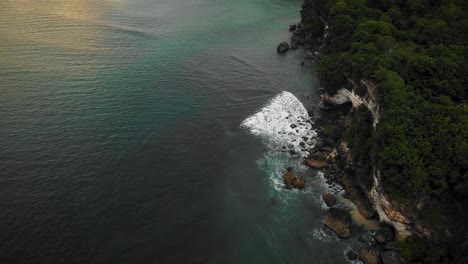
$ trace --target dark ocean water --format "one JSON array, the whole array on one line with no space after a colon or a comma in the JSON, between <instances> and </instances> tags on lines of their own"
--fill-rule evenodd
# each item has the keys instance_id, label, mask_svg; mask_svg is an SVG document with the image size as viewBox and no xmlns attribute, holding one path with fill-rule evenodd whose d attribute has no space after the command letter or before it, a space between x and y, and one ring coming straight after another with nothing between
<instances>
[{"instance_id":1,"label":"dark ocean water","mask_svg":"<svg viewBox=\"0 0 468 264\"><path fill-rule=\"evenodd\" d=\"M275 52L277 43L290 38L286 26L299 20L300 0L101 0L2 0L0 7L0 263L344 263L346 245L324 231L321 222L321 180L314 171L298 168L308 179L308 186L304 192L279 190L272 179L280 176L277 172L298 161L288 155L266 151L263 142L238 126L241 122L282 90L290 91L300 99L308 109L317 103L316 91L318 87L313 63L301 68L302 54L300 50L279 57Z\"/></svg>"}]
</instances>

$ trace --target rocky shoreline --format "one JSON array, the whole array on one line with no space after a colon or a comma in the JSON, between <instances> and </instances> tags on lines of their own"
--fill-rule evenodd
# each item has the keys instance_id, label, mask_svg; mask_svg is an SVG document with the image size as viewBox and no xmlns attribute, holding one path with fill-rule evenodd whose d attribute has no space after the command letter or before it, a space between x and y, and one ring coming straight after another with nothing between
<instances>
[{"instance_id":1,"label":"rocky shoreline","mask_svg":"<svg viewBox=\"0 0 468 264\"><path fill-rule=\"evenodd\" d=\"M340 239L348 239L354 236L358 236L359 246L346 253L349 260L358 259L366 264L376 264L381 263L385 264L404 263L403 259L399 257L394 245L397 235L394 227L384 222L379 222L379 216L369 196L369 192L359 181L356 177L356 166L353 162L352 156L342 135L346 127L351 121L351 112L355 110L355 103L348 94L337 98L331 98L321 89L320 117L314 121L318 132L317 144L309 151L310 155L303 160L312 169L323 171L329 185L339 184L344 190L342 198L349 200L356 209L359 218L352 217L351 208L337 204L337 195L341 194L323 193L322 198L329 209L323 214L323 222L325 227L331 229ZM290 44L286 41L278 44L277 53L284 53L290 49L294 50L305 45L306 34L301 23L288 26L292 33ZM288 168L283 177L286 189L296 188L300 189L304 188L304 178L293 174L292 168ZM304 49L305 59L319 59L319 53L311 51L308 47ZM375 227L365 230L363 220L378 223ZM378 114L378 107L376 112Z\"/></svg>"},{"instance_id":2,"label":"rocky shoreline","mask_svg":"<svg viewBox=\"0 0 468 264\"><path fill-rule=\"evenodd\" d=\"M310 168L323 170L327 183L340 185L344 190L342 197L352 202L361 218L352 218L350 209L335 206L336 197L332 194L326 193L322 195L323 200L330 208L324 213L323 220L325 226L333 231L342 239L347 239L356 235L361 244L346 255L352 261L355 253L364 264L385 263L403 263L395 250L396 233L393 227L383 222L379 222L378 215L362 184L358 182L357 178L352 176L356 174L356 167L353 163L350 152L342 138L336 135L342 133L349 121L349 107L334 108L330 106L321 111L321 116L316 122L318 129L318 140L305 162ZM375 227L363 228L365 221L372 221L378 223ZM328 130L333 126L333 133ZM328 106L326 102L323 103Z\"/></svg>"}]
</instances>

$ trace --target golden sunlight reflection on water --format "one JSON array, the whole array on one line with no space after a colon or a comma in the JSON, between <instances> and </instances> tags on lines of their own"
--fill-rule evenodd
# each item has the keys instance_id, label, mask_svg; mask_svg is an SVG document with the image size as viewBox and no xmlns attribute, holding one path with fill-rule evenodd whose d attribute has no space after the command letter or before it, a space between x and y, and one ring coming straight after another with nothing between
<instances>
[{"instance_id":1,"label":"golden sunlight reflection on water","mask_svg":"<svg viewBox=\"0 0 468 264\"><path fill-rule=\"evenodd\" d=\"M102 27L105 23L105 16L116 10L119 4L112 1L102 0L98 1L84 0L7 0L0 2L0 55L3 64L0 70L5 73L11 72L28 71L40 72L51 71L63 71L73 73L93 71L97 66L93 60L93 56L108 55L111 51L102 43L106 40L102 35Z\"/></svg>"}]
</instances>

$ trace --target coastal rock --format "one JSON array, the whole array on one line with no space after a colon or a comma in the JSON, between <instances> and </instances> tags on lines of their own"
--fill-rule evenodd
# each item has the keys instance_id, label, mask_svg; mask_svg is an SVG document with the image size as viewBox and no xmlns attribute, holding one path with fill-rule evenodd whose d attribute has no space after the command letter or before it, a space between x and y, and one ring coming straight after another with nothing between
<instances>
[{"instance_id":1,"label":"coastal rock","mask_svg":"<svg viewBox=\"0 0 468 264\"><path fill-rule=\"evenodd\" d=\"M351 236L351 232L350 228L352 223L351 217L348 211L340 208L330 208L324 215L323 220L324 224L336 233L338 237L343 238L348 238Z\"/></svg>"},{"instance_id":2,"label":"coastal rock","mask_svg":"<svg viewBox=\"0 0 468 264\"><path fill-rule=\"evenodd\" d=\"M305 186L305 180L303 176L296 176L292 181L293 187L297 189L303 189Z\"/></svg>"},{"instance_id":3,"label":"coastal rock","mask_svg":"<svg viewBox=\"0 0 468 264\"><path fill-rule=\"evenodd\" d=\"M283 180L285 184L285 188L288 189L296 188L297 189L303 189L305 186L305 178L301 176L298 176L294 175L292 171L293 169L292 167L288 167L286 172L283 175Z\"/></svg>"},{"instance_id":4,"label":"coastal rock","mask_svg":"<svg viewBox=\"0 0 468 264\"><path fill-rule=\"evenodd\" d=\"M327 193L326 193L322 195L322 197L327 206L330 207L334 206L336 203L336 198L333 194Z\"/></svg>"},{"instance_id":5,"label":"coastal rock","mask_svg":"<svg viewBox=\"0 0 468 264\"><path fill-rule=\"evenodd\" d=\"M306 161L307 165L312 168L317 169L322 169L328 166L327 162L320 160L309 159L307 160Z\"/></svg>"},{"instance_id":6,"label":"coastal rock","mask_svg":"<svg viewBox=\"0 0 468 264\"><path fill-rule=\"evenodd\" d=\"M369 243L370 239L369 238L369 234L361 234L360 236L359 234L358 241L365 244Z\"/></svg>"},{"instance_id":7,"label":"coastal rock","mask_svg":"<svg viewBox=\"0 0 468 264\"><path fill-rule=\"evenodd\" d=\"M365 264L380 264L382 263L379 251L376 249L372 247L364 247L359 250L359 257L361 261Z\"/></svg>"},{"instance_id":8,"label":"coastal rock","mask_svg":"<svg viewBox=\"0 0 468 264\"><path fill-rule=\"evenodd\" d=\"M350 250L351 251L348 251L346 255L349 260L355 260L359 257L358 256L354 251Z\"/></svg>"},{"instance_id":9,"label":"coastal rock","mask_svg":"<svg viewBox=\"0 0 468 264\"><path fill-rule=\"evenodd\" d=\"M325 160L326 158L325 154L324 154L320 152L316 151L317 152L314 152L308 157L312 160Z\"/></svg>"},{"instance_id":10,"label":"coastal rock","mask_svg":"<svg viewBox=\"0 0 468 264\"><path fill-rule=\"evenodd\" d=\"M297 27L295 24L291 24L293 25L289 25L289 31L291 31L291 32L295 30Z\"/></svg>"},{"instance_id":11,"label":"coastal rock","mask_svg":"<svg viewBox=\"0 0 468 264\"><path fill-rule=\"evenodd\" d=\"M293 180L295 176L294 176L292 172L292 168L290 167L289 166L287 170L283 175L283 180L286 186L284 187L287 189L292 189L293 185Z\"/></svg>"},{"instance_id":12,"label":"coastal rock","mask_svg":"<svg viewBox=\"0 0 468 264\"><path fill-rule=\"evenodd\" d=\"M298 49L299 47L297 43L295 42L291 42L291 49L294 50ZM303 66L303 64L300 65Z\"/></svg>"},{"instance_id":13,"label":"coastal rock","mask_svg":"<svg viewBox=\"0 0 468 264\"><path fill-rule=\"evenodd\" d=\"M381 244L385 244L386 243L386 239L383 233L379 232L377 232L374 237L375 241L376 241Z\"/></svg>"},{"instance_id":14,"label":"coastal rock","mask_svg":"<svg viewBox=\"0 0 468 264\"><path fill-rule=\"evenodd\" d=\"M278 45L277 50L278 53L283 53L289 50L290 46L288 42L282 42Z\"/></svg>"},{"instance_id":15,"label":"coastal rock","mask_svg":"<svg viewBox=\"0 0 468 264\"><path fill-rule=\"evenodd\" d=\"M350 199L356 206L358 210L364 217L368 219L373 218L376 214L376 212L372 206L372 204L365 193L360 186L356 181L356 179L348 175L346 175L340 179L339 182L345 190L345 198Z\"/></svg>"},{"instance_id":16,"label":"coastal rock","mask_svg":"<svg viewBox=\"0 0 468 264\"><path fill-rule=\"evenodd\" d=\"M387 242L391 242L395 240L396 236L395 235L395 231L394 227L386 223L381 223L381 227L380 228L376 233L374 237L374 238L378 243L383 245L387 243Z\"/></svg>"},{"instance_id":17,"label":"coastal rock","mask_svg":"<svg viewBox=\"0 0 468 264\"><path fill-rule=\"evenodd\" d=\"M295 35L291 36L291 43L293 43L297 45L301 45L300 46L304 45L305 42L303 37L301 36L303 35Z\"/></svg>"}]
</instances>

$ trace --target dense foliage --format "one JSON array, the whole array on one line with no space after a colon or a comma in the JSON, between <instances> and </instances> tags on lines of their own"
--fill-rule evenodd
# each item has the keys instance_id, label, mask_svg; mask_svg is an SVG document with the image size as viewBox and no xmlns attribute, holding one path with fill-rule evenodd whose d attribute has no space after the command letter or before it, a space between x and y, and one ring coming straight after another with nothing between
<instances>
[{"instance_id":1,"label":"dense foliage","mask_svg":"<svg viewBox=\"0 0 468 264\"><path fill-rule=\"evenodd\" d=\"M440 204L459 203L465 211L468 207L468 109L467 105L468 69L468 1L464 0L305 0L303 10L315 10L302 12L305 28L319 27L311 32L316 40L320 34L327 36L320 45L321 58L318 64L319 77L323 86L330 95L342 87L357 90L354 84L365 78L375 83L383 117L374 131L366 114L355 114L353 124L344 135L350 142L355 161L364 164L363 159L371 159L373 167L380 168L384 190L393 198L406 201L426 197L438 200ZM362 169L361 174L370 174L370 169ZM357 112L366 112L362 109Z\"/></svg>"},{"instance_id":2,"label":"dense foliage","mask_svg":"<svg viewBox=\"0 0 468 264\"><path fill-rule=\"evenodd\" d=\"M306 1L305 5L315 5L316 16L307 16L304 20L315 24L304 26L309 27L325 26L324 21L328 21L328 32L321 49L323 56L318 65L321 83L331 95L341 87L354 88L352 84L362 78L371 79L376 85L383 114L383 118L371 138L366 129L362 129L368 142L360 142L359 146L372 145L373 164L382 169L384 184L389 193L398 197L426 194L441 196L451 193L462 200L467 198L468 177L467 170L468 146L466 142L468 126L467 107L466 108L468 77L468 1L456 0L322 0L318 1Z\"/></svg>"}]
</instances>

